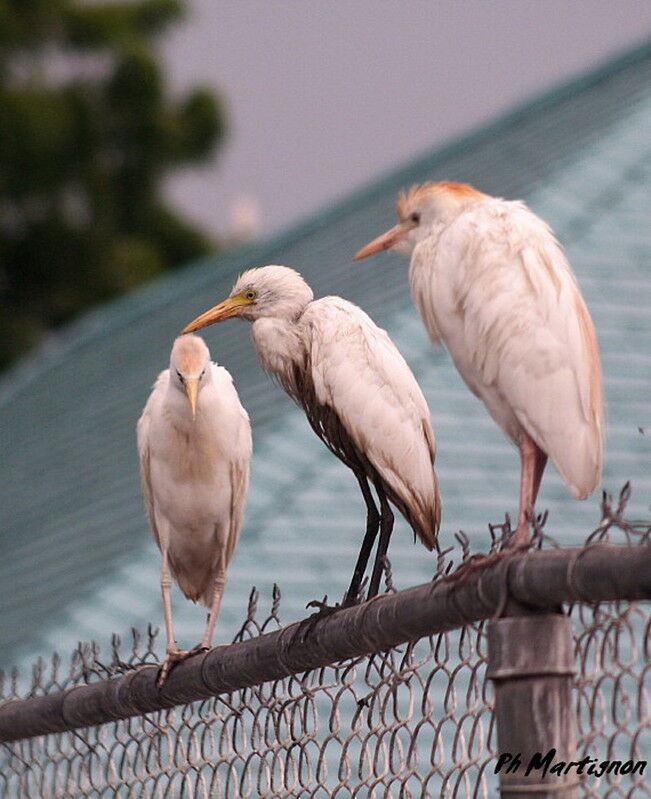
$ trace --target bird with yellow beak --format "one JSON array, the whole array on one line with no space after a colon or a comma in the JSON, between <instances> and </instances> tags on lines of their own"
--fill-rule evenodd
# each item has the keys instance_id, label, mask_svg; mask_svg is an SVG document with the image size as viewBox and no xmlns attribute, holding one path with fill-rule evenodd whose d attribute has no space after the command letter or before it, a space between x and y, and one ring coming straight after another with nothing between
<instances>
[{"instance_id":1,"label":"bird with yellow beak","mask_svg":"<svg viewBox=\"0 0 651 799\"><path fill-rule=\"evenodd\" d=\"M171 352L170 367L159 375L137 425L137 436L142 486L147 513L154 538L162 554L161 583L167 642L166 657L159 678L159 685L163 684L171 667L191 654L209 648L223 595L227 569L240 533L249 479L249 467L252 445L249 418L240 402L231 377L226 369L211 362L208 347L200 337L185 335L176 339ZM194 650L179 650L174 637L170 591L173 576L186 597L209 608L210 612L202 642Z\"/></svg>"},{"instance_id":2,"label":"bird with yellow beak","mask_svg":"<svg viewBox=\"0 0 651 799\"><path fill-rule=\"evenodd\" d=\"M376 555L368 590L369 599L378 593L394 519L389 501L399 509L423 544L430 550L436 546L440 519L440 502L437 477L434 470L435 442L428 406L416 379L387 333L376 325L361 308L338 296L328 296L315 300L311 289L299 273L283 265L269 265L245 271L236 282L229 297L191 322L183 332L190 332L235 316L252 321L252 337L260 362L304 411L315 433L338 458L354 472L367 507L367 528L344 604L357 602L364 573L377 537Z\"/></svg>"}]
</instances>

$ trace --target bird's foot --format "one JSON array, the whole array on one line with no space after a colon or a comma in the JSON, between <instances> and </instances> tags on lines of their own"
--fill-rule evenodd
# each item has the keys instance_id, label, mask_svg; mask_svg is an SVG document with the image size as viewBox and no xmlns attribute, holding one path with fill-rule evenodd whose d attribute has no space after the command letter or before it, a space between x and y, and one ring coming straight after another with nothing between
<instances>
[{"instance_id":1,"label":"bird's foot","mask_svg":"<svg viewBox=\"0 0 651 799\"><path fill-rule=\"evenodd\" d=\"M327 595L321 600L312 600L306 604L306 609L313 608L317 608L317 612L304 619L299 625L295 634L296 639L304 642L312 632L317 622L332 615L337 612L356 603L348 600L346 595L342 602L330 606L327 602Z\"/></svg>"},{"instance_id":2,"label":"bird's foot","mask_svg":"<svg viewBox=\"0 0 651 799\"><path fill-rule=\"evenodd\" d=\"M531 544L530 527L530 521L531 515L527 514L524 518L521 519L516 529L511 535L506 545L507 549L511 551L516 550L520 550L528 548Z\"/></svg>"},{"instance_id":3,"label":"bird's foot","mask_svg":"<svg viewBox=\"0 0 651 799\"><path fill-rule=\"evenodd\" d=\"M464 584L472 573L483 570L501 559L505 553L503 551L494 553L488 555L480 553L473 555L463 562L456 570L442 578L442 582L454 583L458 585Z\"/></svg>"},{"instance_id":4,"label":"bird's foot","mask_svg":"<svg viewBox=\"0 0 651 799\"><path fill-rule=\"evenodd\" d=\"M301 640L305 640L312 632L317 622L330 616L342 609L343 605L339 603L330 606L327 602L327 594L322 600L312 600L306 604L306 609L312 608L316 608L317 612L306 618L301 625Z\"/></svg>"},{"instance_id":5,"label":"bird's foot","mask_svg":"<svg viewBox=\"0 0 651 799\"><path fill-rule=\"evenodd\" d=\"M212 648L208 645L207 645L202 642L188 652L188 657L207 652Z\"/></svg>"},{"instance_id":6,"label":"bird's foot","mask_svg":"<svg viewBox=\"0 0 651 799\"><path fill-rule=\"evenodd\" d=\"M306 604L306 609L317 608L319 611L308 618L313 619L317 617L332 615L331 614L341 609L344 606L338 602L333 605L328 605L327 600L327 596L326 594L322 600L312 600Z\"/></svg>"},{"instance_id":7,"label":"bird's foot","mask_svg":"<svg viewBox=\"0 0 651 799\"><path fill-rule=\"evenodd\" d=\"M331 615L337 611L357 605L364 601L363 596L355 598L350 598L347 592L341 601L330 606L327 602L327 595L324 596L323 600L312 600L306 604L306 610L313 607L318 609L317 613L310 617L311 619L319 617L323 617Z\"/></svg>"},{"instance_id":8,"label":"bird's foot","mask_svg":"<svg viewBox=\"0 0 651 799\"><path fill-rule=\"evenodd\" d=\"M167 651L165 660L160 669L157 681L157 685L159 689L162 688L170 672L175 665L196 653L196 650L190 650L168 649Z\"/></svg>"},{"instance_id":9,"label":"bird's foot","mask_svg":"<svg viewBox=\"0 0 651 799\"><path fill-rule=\"evenodd\" d=\"M512 556L519 552L529 549L530 543L513 545L513 543L506 549L488 554L478 553L470 557L466 560L454 571L450 574L442 578L442 582L454 583L458 585L463 585L473 573L484 570L508 557Z\"/></svg>"}]
</instances>

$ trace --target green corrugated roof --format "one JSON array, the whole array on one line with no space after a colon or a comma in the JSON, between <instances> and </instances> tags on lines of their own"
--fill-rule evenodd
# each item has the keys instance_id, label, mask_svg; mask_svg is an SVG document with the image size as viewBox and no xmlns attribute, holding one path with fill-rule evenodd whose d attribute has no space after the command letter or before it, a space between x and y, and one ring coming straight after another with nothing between
<instances>
[{"instance_id":1,"label":"green corrugated roof","mask_svg":"<svg viewBox=\"0 0 651 799\"><path fill-rule=\"evenodd\" d=\"M487 524L517 510L518 458L480 404L463 385L445 352L433 351L408 296L406 260L388 254L354 266L349 259L358 247L393 222L396 190L417 181L445 178L468 181L491 194L523 198L554 227L567 249L595 319L602 347L608 412L608 437L604 487L616 491L629 477L634 482L633 513L648 515L650 497L651 381L651 224L651 48L650 44L444 148L435 150L274 240L201 263L84 317L11 373L0 383L0 489L0 636L4 663L26 652L68 651L79 639L98 638L161 618L158 583L159 559L143 516L133 429L157 372L166 365L172 338L184 323L228 292L237 271L265 263L284 263L300 269L319 295L336 292L360 304L389 331L414 370L428 398L439 443L438 465L444 506L442 543L451 544L455 530L464 529L479 549L487 547ZM352 475L316 439L302 415L258 367L245 324L231 322L205 331L213 357L230 370L254 424L254 458L249 505L243 535L231 569L216 641L229 638L242 617L251 583L269 593L273 580L283 586L285 621L298 616L310 598L343 593L363 531L363 505ZM552 468L545 475L539 506L550 508L549 530L566 541L581 540L598 519L597 498L575 503ZM432 557L417 545L401 520L389 552L400 588L428 579L434 569ZM181 642L194 645L205 614L177 596L177 625Z\"/></svg>"}]
</instances>

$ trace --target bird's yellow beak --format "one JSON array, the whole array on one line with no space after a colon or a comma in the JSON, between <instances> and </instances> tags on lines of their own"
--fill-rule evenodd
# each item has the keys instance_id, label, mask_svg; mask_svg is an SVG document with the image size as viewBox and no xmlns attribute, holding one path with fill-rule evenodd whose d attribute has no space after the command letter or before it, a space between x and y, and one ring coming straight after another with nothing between
<instances>
[{"instance_id":1,"label":"bird's yellow beak","mask_svg":"<svg viewBox=\"0 0 651 799\"><path fill-rule=\"evenodd\" d=\"M404 220L392 228L376 238L360 249L352 259L357 261L382 251L390 249L402 239L418 224L410 220Z\"/></svg>"},{"instance_id":2,"label":"bird's yellow beak","mask_svg":"<svg viewBox=\"0 0 651 799\"><path fill-rule=\"evenodd\" d=\"M185 389L191 408L193 420L196 418L196 412L197 400L199 385L199 378L185 378L184 385Z\"/></svg>"},{"instance_id":3,"label":"bird's yellow beak","mask_svg":"<svg viewBox=\"0 0 651 799\"><path fill-rule=\"evenodd\" d=\"M186 334L232 317L238 315L241 308L250 305L253 301L243 295L239 295L228 298L204 313L197 317L182 329L182 334Z\"/></svg>"}]
</instances>

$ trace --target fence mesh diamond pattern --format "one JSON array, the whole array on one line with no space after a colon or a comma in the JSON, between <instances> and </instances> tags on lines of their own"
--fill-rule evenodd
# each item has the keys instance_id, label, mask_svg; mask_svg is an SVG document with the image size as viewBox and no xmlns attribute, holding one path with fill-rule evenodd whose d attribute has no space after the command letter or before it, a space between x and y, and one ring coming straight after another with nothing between
<instances>
[{"instance_id":1,"label":"fence mesh diamond pattern","mask_svg":"<svg viewBox=\"0 0 651 799\"><path fill-rule=\"evenodd\" d=\"M488 797L497 795L496 757L497 745L492 706L492 689L485 679L487 662L485 622L478 622L382 651L189 704L79 730L45 735L2 744L0 795L9 799L28 797L225 797ZM649 705L649 611L642 603L618 601L590 604L586 600L568 608L575 631L575 666L574 697L578 731L578 759L589 758L581 780L580 795L588 797L651 797L647 771L627 774L616 768L599 775L601 761L640 761L651 752L651 709ZM35 666L30 696L42 695L100 680L156 661L156 631L151 629L143 638L135 631L129 644L114 637L111 664L104 663L96 646L79 647L65 673L59 658ZM586 544L612 539L615 529L628 546L649 546L649 525L624 523L621 504L619 516L613 510ZM280 592L275 588L267 618L259 622L258 595L252 591L248 616L236 640L244 641L279 628ZM15 674L3 682L3 701L16 701L18 687Z\"/></svg>"}]
</instances>

